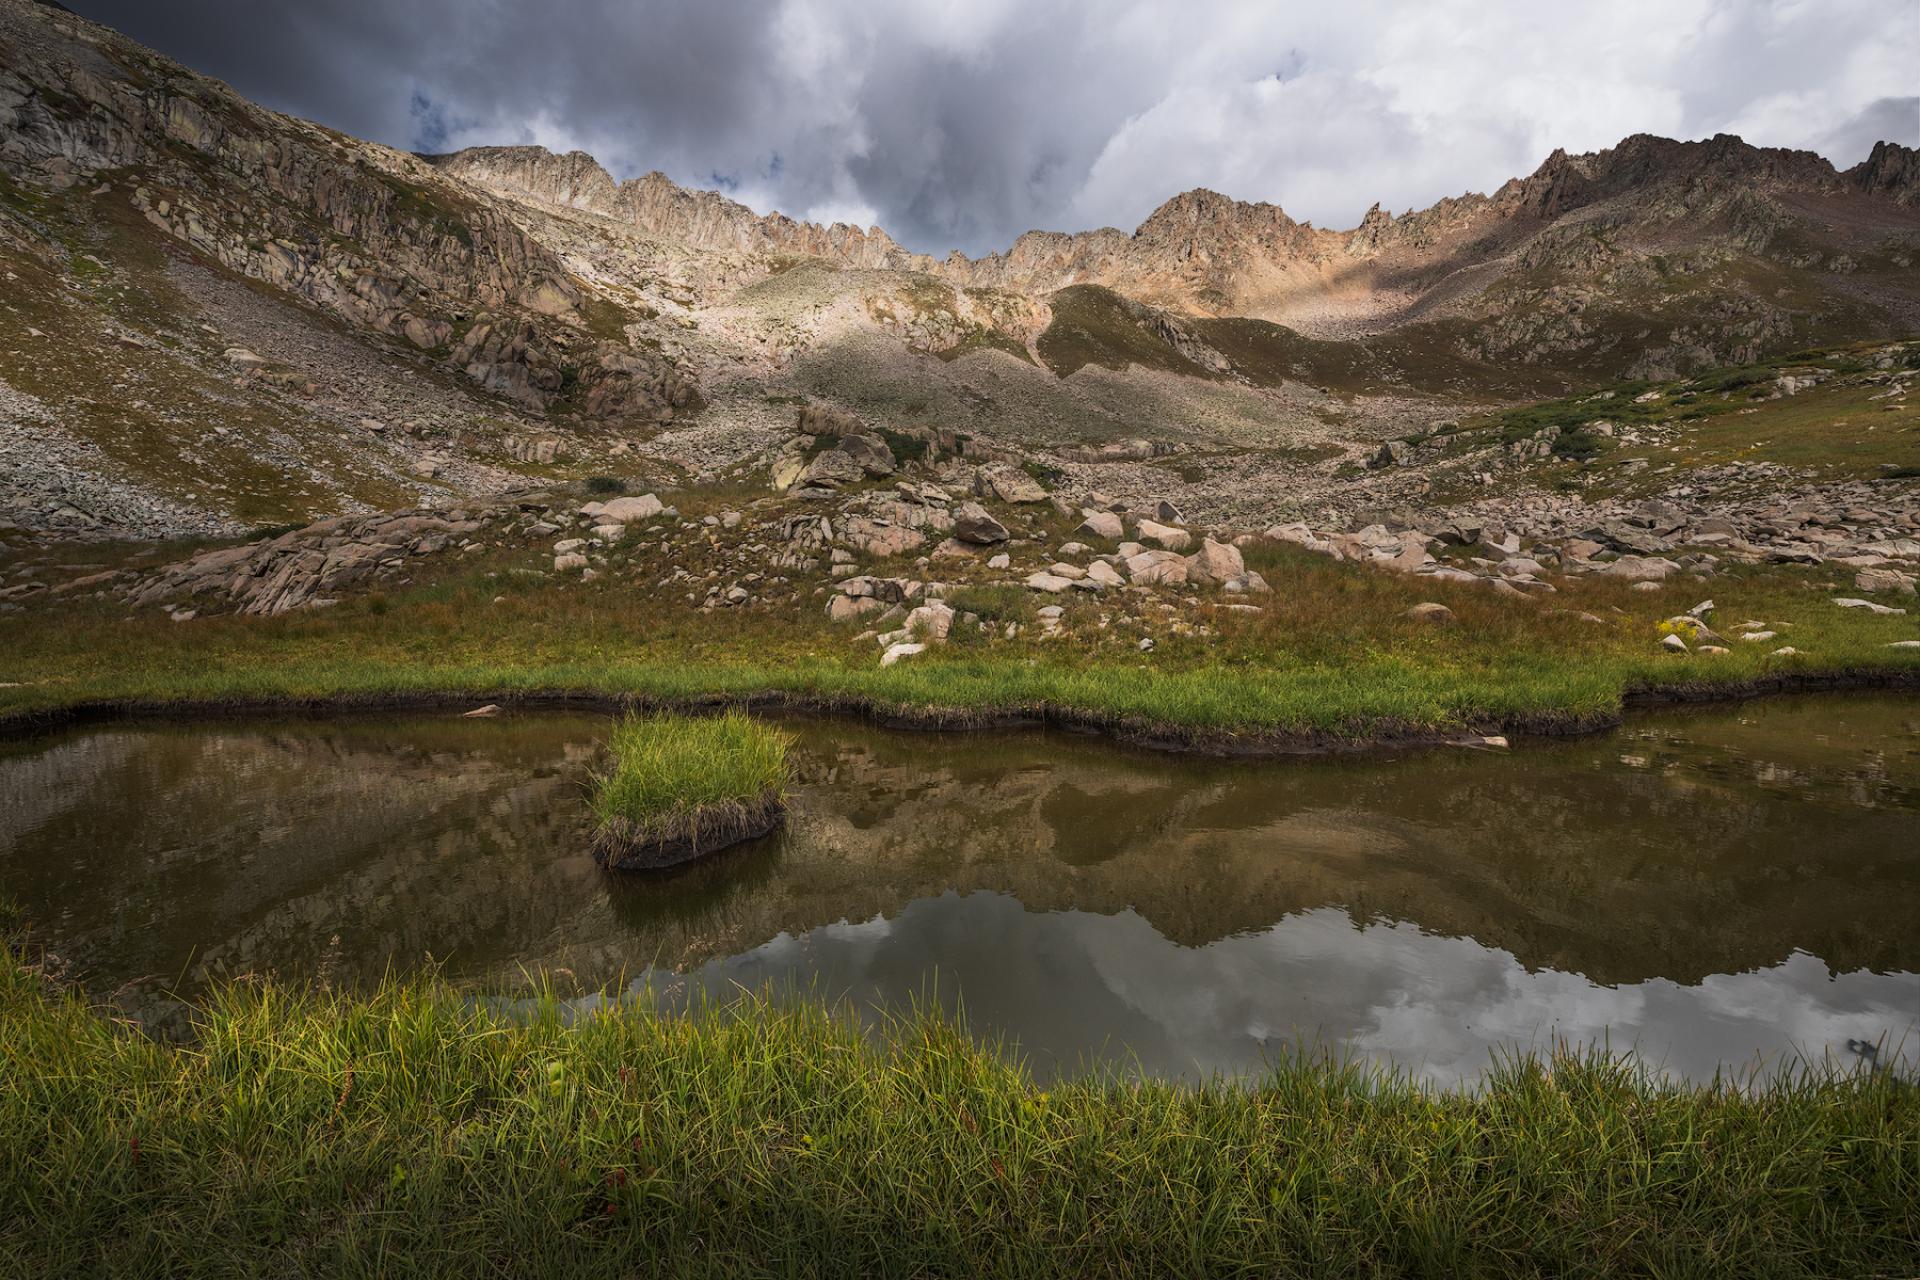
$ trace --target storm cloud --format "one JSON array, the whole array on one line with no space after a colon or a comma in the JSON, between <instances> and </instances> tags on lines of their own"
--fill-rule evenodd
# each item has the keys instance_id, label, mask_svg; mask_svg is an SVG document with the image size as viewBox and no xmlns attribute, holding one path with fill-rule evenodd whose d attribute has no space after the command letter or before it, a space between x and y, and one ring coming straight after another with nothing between
<instances>
[{"instance_id":1,"label":"storm cloud","mask_svg":"<svg viewBox=\"0 0 1920 1280\"><path fill-rule=\"evenodd\" d=\"M1920 145L1920 6L1909 0L1618 0L1603 6L1543 5L1536 0L1354 0L1337 6L1253 0L1003 0L874 4L865 0L555 0L545 6L482 0L70 0L66 2L271 107L413 151L516 142L590 151L620 178L658 168L684 184L721 189L759 210L882 226L912 249L1001 249L1026 228L1132 227L1170 194L1196 185L1282 205L1295 217L1346 228L1376 200L1396 212L1532 171L1554 148L1593 151L1638 131L1691 139L1731 131L1756 144L1813 148L1845 167L1883 138Z\"/></svg>"}]
</instances>

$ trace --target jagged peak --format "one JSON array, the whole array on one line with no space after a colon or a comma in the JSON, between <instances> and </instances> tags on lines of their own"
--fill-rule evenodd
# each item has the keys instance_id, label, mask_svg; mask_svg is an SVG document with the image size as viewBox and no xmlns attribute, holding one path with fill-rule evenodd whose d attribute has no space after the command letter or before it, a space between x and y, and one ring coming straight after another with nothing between
<instances>
[{"instance_id":1,"label":"jagged peak","mask_svg":"<svg viewBox=\"0 0 1920 1280\"><path fill-rule=\"evenodd\" d=\"M1145 219L1135 233L1136 238L1152 238L1156 232L1186 229L1200 224L1231 221L1287 227L1302 226L1288 216L1280 206L1271 203L1241 201L1209 188L1197 187L1182 192L1165 201Z\"/></svg>"}]
</instances>

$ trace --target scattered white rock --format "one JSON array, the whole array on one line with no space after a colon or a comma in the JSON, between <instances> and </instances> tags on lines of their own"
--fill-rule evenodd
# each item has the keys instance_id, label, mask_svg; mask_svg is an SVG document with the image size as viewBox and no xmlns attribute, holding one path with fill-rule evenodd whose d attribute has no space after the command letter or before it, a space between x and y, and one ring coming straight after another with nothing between
<instances>
[{"instance_id":1,"label":"scattered white rock","mask_svg":"<svg viewBox=\"0 0 1920 1280\"><path fill-rule=\"evenodd\" d=\"M893 665L901 660L924 652L927 647L924 643L900 642L889 646L881 656L880 665L886 667Z\"/></svg>"}]
</instances>

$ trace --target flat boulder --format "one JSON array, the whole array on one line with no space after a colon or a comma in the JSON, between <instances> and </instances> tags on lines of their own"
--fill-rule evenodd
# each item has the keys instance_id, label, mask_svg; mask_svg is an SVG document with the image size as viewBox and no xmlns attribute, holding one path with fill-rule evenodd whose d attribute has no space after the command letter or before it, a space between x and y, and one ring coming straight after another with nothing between
<instances>
[{"instance_id":1,"label":"flat boulder","mask_svg":"<svg viewBox=\"0 0 1920 1280\"><path fill-rule=\"evenodd\" d=\"M602 524L628 524L660 515L665 510L664 505L658 497L652 494L635 497L620 497L604 504L595 515Z\"/></svg>"},{"instance_id":2,"label":"flat boulder","mask_svg":"<svg viewBox=\"0 0 1920 1280\"><path fill-rule=\"evenodd\" d=\"M973 489L976 496L1017 504L1043 502L1048 496L1048 491L1030 476L1016 467L1003 464L996 464L980 468L974 475Z\"/></svg>"},{"instance_id":3,"label":"flat boulder","mask_svg":"<svg viewBox=\"0 0 1920 1280\"><path fill-rule=\"evenodd\" d=\"M1126 561L1130 581L1136 585L1181 585L1186 583L1188 568L1186 559L1175 552L1164 550L1144 550Z\"/></svg>"},{"instance_id":4,"label":"flat boulder","mask_svg":"<svg viewBox=\"0 0 1920 1280\"><path fill-rule=\"evenodd\" d=\"M866 474L859 461L849 454L838 449L821 452L807 464L792 487L799 489L835 489L860 481Z\"/></svg>"},{"instance_id":5,"label":"flat boulder","mask_svg":"<svg viewBox=\"0 0 1920 1280\"><path fill-rule=\"evenodd\" d=\"M927 647L924 643L906 642L898 642L888 647L881 657L880 662L881 667L889 667L906 658L923 653Z\"/></svg>"},{"instance_id":6,"label":"flat boulder","mask_svg":"<svg viewBox=\"0 0 1920 1280\"><path fill-rule=\"evenodd\" d=\"M1895 570L1882 568L1864 568L1856 574L1855 585L1858 590L1869 592L1896 592L1912 595L1916 594L1916 577Z\"/></svg>"},{"instance_id":7,"label":"flat boulder","mask_svg":"<svg viewBox=\"0 0 1920 1280\"><path fill-rule=\"evenodd\" d=\"M1164 525L1154 521L1142 519L1138 523L1137 530L1140 541L1156 543L1168 551L1185 552L1192 542L1192 536L1186 530Z\"/></svg>"},{"instance_id":8,"label":"flat boulder","mask_svg":"<svg viewBox=\"0 0 1920 1280\"><path fill-rule=\"evenodd\" d=\"M1092 537L1108 540L1118 540L1124 536L1124 523L1118 515L1111 512L1087 509L1082 512L1086 517L1081 525L1074 531L1076 536Z\"/></svg>"},{"instance_id":9,"label":"flat boulder","mask_svg":"<svg viewBox=\"0 0 1920 1280\"><path fill-rule=\"evenodd\" d=\"M1619 578L1632 582L1658 582L1681 570L1677 563L1663 558L1635 555L1625 555L1597 570L1600 575Z\"/></svg>"}]
</instances>

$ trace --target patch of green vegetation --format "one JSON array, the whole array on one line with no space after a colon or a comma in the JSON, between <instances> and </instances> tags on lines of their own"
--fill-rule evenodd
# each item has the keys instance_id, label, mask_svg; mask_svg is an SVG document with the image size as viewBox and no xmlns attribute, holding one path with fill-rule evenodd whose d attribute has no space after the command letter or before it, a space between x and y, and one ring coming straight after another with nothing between
<instances>
[{"instance_id":1,"label":"patch of green vegetation","mask_svg":"<svg viewBox=\"0 0 1920 1280\"><path fill-rule=\"evenodd\" d=\"M597 340L624 347L628 345L626 326L646 317L636 316L615 301L586 292L577 306L587 330Z\"/></svg>"},{"instance_id":2,"label":"patch of green vegetation","mask_svg":"<svg viewBox=\"0 0 1920 1280\"><path fill-rule=\"evenodd\" d=\"M628 491L627 481L619 477L607 475L594 475L588 477L584 483L585 491L590 495L598 497L622 494Z\"/></svg>"},{"instance_id":3,"label":"patch of green vegetation","mask_svg":"<svg viewBox=\"0 0 1920 1280\"><path fill-rule=\"evenodd\" d=\"M752 826L785 802L789 776L787 757L790 735L734 709L709 718L667 714L630 714L615 726L610 746L614 765L593 778L591 805L597 824L596 841L622 848L640 848L685 843L695 852L736 840L743 826Z\"/></svg>"},{"instance_id":4,"label":"patch of green vegetation","mask_svg":"<svg viewBox=\"0 0 1920 1280\"><path fill-rule=\"evenodd\" d=\"M1791 468L1810 479L1895 478L1903 468L1920 467L1920 417L1901 398L1887 398L1885 382L1862 355L1869 350L1884 354L1885 343L1866 343L1838 349L1804 350L1769 360L1718 369L1669 383L1630 382L1578 397L1546 402L1485 416L1463 429L1453 447L1470 448L1488 437L1511 443L1548 431L1553 458L1540 478L1561 486L1571 478L1553 470L1556 463L1589 463L1603 456L1616 466L1581 481L1597 481L1605 492L1627 492L1650 484L1669 471L1758 461ZM1789 396L1779 391L1779 378L1790 372L1818 375L1823 381ZM1604 419L1639 440L1608 439L1587 428ZM1907 343L1895 353L1894 365L1920 351L1920 343ZM1639 476L1623 464L1650 464ZM1648 391L1656 395L1642 404L1637 398Z\"/></svg>"},{"instance_id":5,"label":"patch of green vegetation","mask_svg":"<svg viewBox=\"0 0 1920 1280\"><path fill-rule=\"evenodd\" d=\"M1045 488L1052 489L1056 488L1069 479L1068 473L1061 469L1035 460L1027 460L1020 464L1022 471Z\"/></svg>"},{"instance_id":6,"label":"patch of green vegetation","mask_svg":"<svg viewBox=\"0 0 1920 1280\"><path fill-rule=\"evenodd\" d=\"M1032 592L1022 586L1010 584L969 585L949 594L945 601L958 613L972 613L984 620L1003 624L1007 622L1028 623L1035 619L1037 606Z\"/></svg>"},{"instance_id":7,"label":"patch of green vegetation","mask_svg":"<svg viewBox=\"0 0 1920 1280\"><path fill-rule=\"evenodd\" d=\"M1516 1055L1473 1092L1435 1089L1348 1061L1281 1056L1254 1079L1191 1084L1098 1075L1041 1087L1021 1065L935 1012L899 1016L869 1035L849 1013L760 995L673 1015L644 1000L610 1000L590 1014L553 993L505 1006L428 979L396 980L368 996L244 982L193 1008L189 1043L156 1044L0 952L0 1150L0 1252L20 1275L484 1274L566 1277L699 1274L1000 1275L1888 1275L1906 1274L1920 1241L1913 1213L1920 1090L1889 1072L1851 1075L1810 1067L1748 1086L1667 1084L1626 1058Z\"/></svg>"},{"instance_id":8,"label":"patch of green vegetation","mask_svg":"<svg viewBox=\"0 0 1920 1280\"><path fill-rule=\"evenodd\" d=\"M392 211L396 217L418 224L453 238L469 249L474 245L473 233L464 216L471 209L454 207L446 194L404 180L393 174L366 166L363 171L395 196Z\"/></svg>"},{"instance_id":9,"label":"patch of green vegetation","mask_svg":"<svg viewBox=\"0 0 1920 1280\"><path fill-rule=\"evenodd\" d=\"M1311 339L1286 326L1252 318L1226 317L1192 321L1201 338L1230 361L1236 374L1259 386L1275 387L1296 382L1343 396L1399 394L1502 400L1538 394L1565 384L1552 373L1468 359L1455 350L1461 331L1460 322L1432 322L1410 325L1363 340Z\"/></svg>"},{"instance_id":10,"label":"patch of green vegetation","mask_svg":"<svg viewBox=\"0 0 1920 1280\"><path fill-rule=\"evenodd\" d=\"M951 362L970 354L988 350L1003 351L1031 365L1035 363L1033 356L1025 344L1009 334L991 327L982 326L971 329L960 342L936 353L941 360Z\"/></svg>"},{"instance_id":11,"label":"patch of green vegetation","mask_svg":"<svg viewBox=\"0 0 1920 1280\"><path fill-rule=\"evenodd\" d=\"M1075 285L1059 290L1048 297L1054 317L1036 343L1042 362L1059 377L1065 377L1090 364L1120 372L1133 365L1209 379L1218 376L1185 357L1164 337L1148 324L1149 310L1100 285Z\"/></svg>"},{"instance_id":12,"label":"patch of green vegetation","mask_svg":"<svg viewBox=\"0 0 1920 1280\"><path fill-rule=\"evenodd\" d=\"M921 462L928 457L930 450L929 441L920 435L898 431L885 426L878 426L872 429L887 445L896 460L903 462Z\"/></svg>"},{"instance_id":13,"label":"patch of green vegetation","mask_svg":"<svg viewBox=\"0 0 1920 1280\"><path fill-rule=\"evenodd\" d=\"M1071 643L1044 640L1032 628L984 647L949 645L882 669L870 643L852 644L807 591L749 609L705 611L612 574L590 583L542 578L503 590L529 563L524 552L480 552L389 590L390 612L376 618L357 600L268 619L205 615L186 625L90 599L66 599L0 618L0 643L14 688L0 688L0 712L28 712L99 701L349 700L434 693L499 701L524 693L586 691L669 701L771 695L967 717L1010 714L1158 725L1174 736L1298 734L1364 738L1612 717L1629 690L1683 683L1700 690L1793 672L1920 671L1920 652L1886 647L1914 635L1912 620L1836 608L1808 584L1832 584L1825 569L1726 570L1707 586L1684 577L1645 593L1610 578L1569 581L1555 599L1566 613L1502 599L1481 588L1379 572L1276 545L1252 544L1245 557L1275 588L1258 615L1199 607L1206 634L1098 623L1101 602L1062 596ZM1659 650L1653 627L1711 593L1726 616L1783 622L1799 656L1773 659L1763 646L1738 645L1724 657L1676 658ZM1035 600L1018 585L956 585L950 600L965 611L1009 617ZM1450 606L1460 625L1436 629L1406 620L1406 608L1428 599ZM696 575L705 565L692 538L675 551ZM1049 545L1072 526L1068 515L1040 534ZM1135 646L1148 633L1158 642L1149 656ZM1612 620L1602 626L1580 620L1579 611Z\"/></svg>"}]
</instances>

